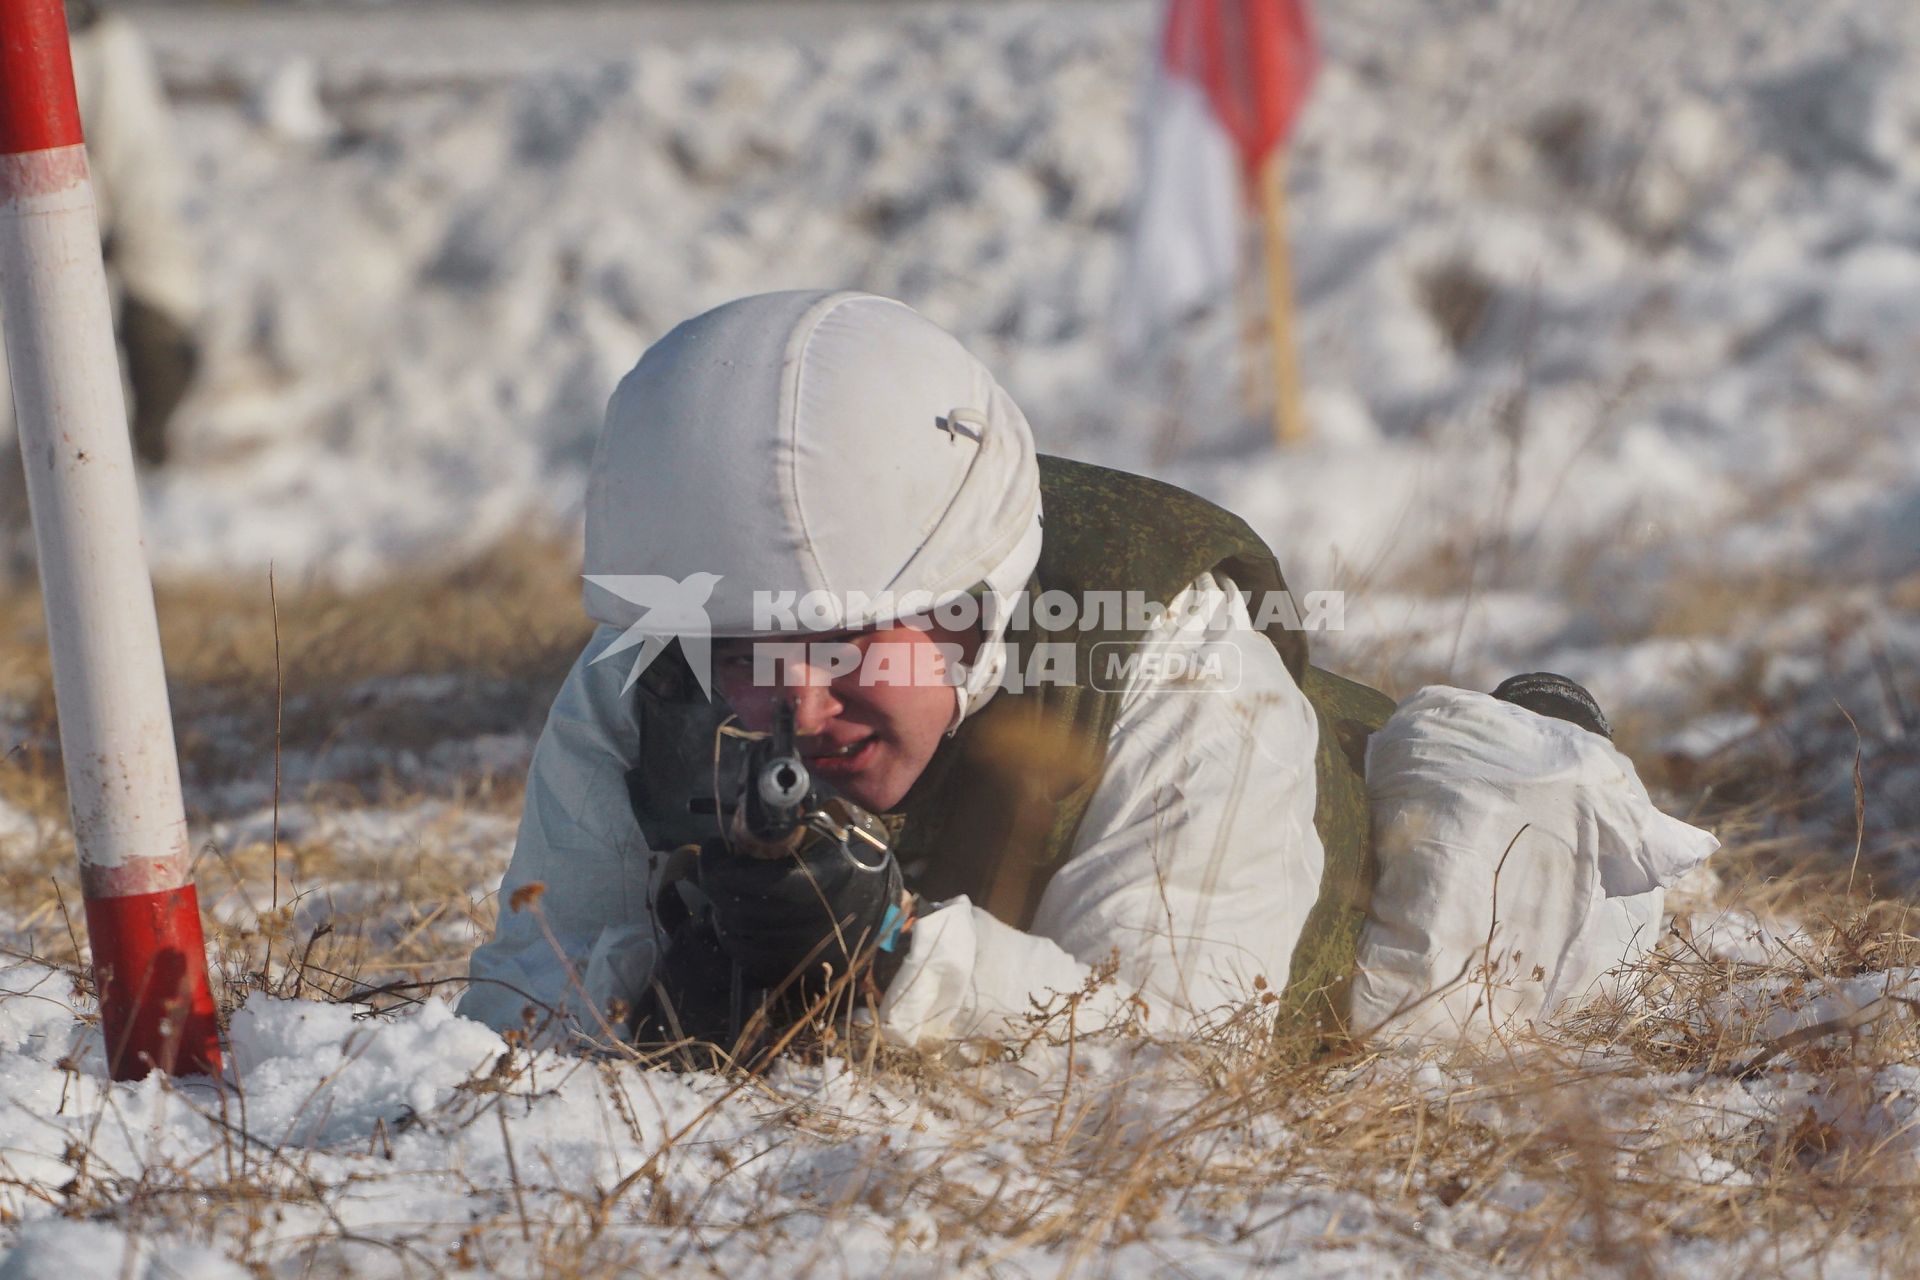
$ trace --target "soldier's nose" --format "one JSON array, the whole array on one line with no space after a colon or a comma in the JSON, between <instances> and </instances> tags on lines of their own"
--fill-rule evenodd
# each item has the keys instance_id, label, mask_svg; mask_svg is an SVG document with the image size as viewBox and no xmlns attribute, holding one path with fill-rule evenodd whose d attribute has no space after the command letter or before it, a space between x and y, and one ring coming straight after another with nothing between
<instances>
[{"instance_id":1,"label":"soldier's nose","mask_svg":"<svg viewBox=\"0 0 1920 1280\"><path fill-rule=\"evenodd\" d=\"M806 669L801 673L804 678L791 692L795 714L795 733L800 736L811 736L821 733L836 718L844 712L844 706L835 695L832 685L823 673L813 669Z\"/></svg>"}]
</instances>

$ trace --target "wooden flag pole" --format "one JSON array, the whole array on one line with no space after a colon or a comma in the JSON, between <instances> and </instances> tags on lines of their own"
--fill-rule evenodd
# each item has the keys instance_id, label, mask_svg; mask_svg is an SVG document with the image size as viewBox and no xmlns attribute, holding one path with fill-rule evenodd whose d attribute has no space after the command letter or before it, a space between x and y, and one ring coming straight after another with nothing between
<instances>
[{"instance_id":1,"label":"wooden flag pole","mask_svg":"<svg viewBox=\"0 0 1920 1280\"><path fill-rule=\"evenodd\" d=\"M1239 386L1242 410L1245 420L1252 423L1271 412L1273 379L1270 372L1269 335L1263 286L1249 269L1236 272L1235 289L1236 319L1241 360ZM1265 258L1264 233L1245 226L1238 247L1243 263Z\"/></svg>"},{"instance_id":2,"label":"wooden flag pole","mask_svg":"<svg viewBox=\"0 0 1920 1280\"><path fill-rule=\"evenodd\" d=\"M1303 443L1308 439L1294 333L1294 296L1287 229L1285 148L1276 148L1263 170L1259 185L1274 390L1274 423L1277 444L1282 448Z\"/></svg>"}]
</instances>

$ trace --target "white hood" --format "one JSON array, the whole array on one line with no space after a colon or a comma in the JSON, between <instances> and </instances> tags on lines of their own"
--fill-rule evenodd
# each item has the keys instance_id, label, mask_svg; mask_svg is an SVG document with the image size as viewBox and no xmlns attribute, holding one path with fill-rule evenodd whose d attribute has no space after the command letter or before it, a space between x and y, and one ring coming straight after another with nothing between
<instances>
[{"instance_id":1,"label":"white hood","mask_svg":"<svg viewBox=\"0 0 1920 1280\"><path fill-rule=\"evenodd\" d=\"M1030 428L1020 410L989 373L958 341L899 302L853 292L797 291L744 297L683 323L650 348L614 393L595 457L586 501L586 572L589 576L658 575L681 582L696 574L718 575L704 609L714 637L777 633L755 620L755 593L811 593L827 610L806 620L822 632L856 628L887 620L890 611L864 603L920 592L940 601L984 586L1005 596L1023 588L1039 556L1039 477ZM646 631L645 610L590 582L583 588L586 611L600 623ZM997 626L990 633L959 700L956 721L991 691L1002 659Z\"/></svg>"}]
</instances>

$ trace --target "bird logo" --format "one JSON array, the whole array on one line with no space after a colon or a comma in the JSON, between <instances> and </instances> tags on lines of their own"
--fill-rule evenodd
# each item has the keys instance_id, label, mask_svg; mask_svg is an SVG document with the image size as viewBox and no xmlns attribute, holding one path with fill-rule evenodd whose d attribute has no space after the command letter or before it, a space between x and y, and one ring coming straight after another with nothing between
<instances>
[{"instance_id":1,"label":"bird logo","mask_svg":"<svg viewBox=\"0 0 1920 1280\"><path fill-rule=\"evenodd\" d=\"M686 663L706 696L711 700L711 623L705 607L722 575L698 571L679 580L663 575L584 575L586 580L641 611L620 637L589 663L601 662L639 646L639 652L621 690L624 696L671 640L678 638Z\"/></svg>"}]
</instances>

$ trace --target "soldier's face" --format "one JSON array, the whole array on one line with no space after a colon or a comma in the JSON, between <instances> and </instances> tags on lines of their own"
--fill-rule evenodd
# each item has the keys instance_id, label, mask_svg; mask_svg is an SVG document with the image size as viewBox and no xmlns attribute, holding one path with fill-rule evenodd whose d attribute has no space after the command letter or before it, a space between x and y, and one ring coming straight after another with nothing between
<instances>
[{"instance_id":1,"label":"soldier's face","mask_svg":"<svg viewBox=\"0 0 1920 1280\"><path fill-rule=\"evenodd\" d=\"M776 702L783 698L794 703L796 732L802 757L815 774L853 802L876 813L894 809L930 761L955 713L957 664L971 661L980 640L976 629L960 631L925 623L884 625L860 631L769 640L716 640L713 647L714 682L746 727L764 732L772 727Z\"/></svg>"}]
</instances>

